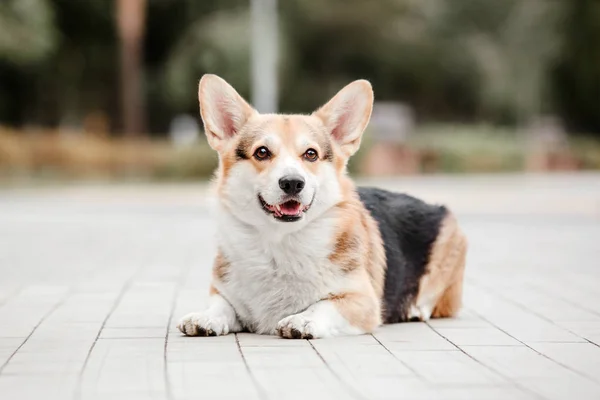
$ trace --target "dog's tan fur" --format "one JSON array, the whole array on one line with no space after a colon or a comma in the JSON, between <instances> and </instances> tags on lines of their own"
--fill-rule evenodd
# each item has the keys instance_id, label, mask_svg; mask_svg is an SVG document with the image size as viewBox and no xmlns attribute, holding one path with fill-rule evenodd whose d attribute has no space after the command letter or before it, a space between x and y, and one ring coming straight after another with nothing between
<instances>
[{"instance_id":1,"label":"dog's tan fur","mask_svg":"<svg viewBox=\"0 0 600 400\"><path fill-rule=\"evenodd\" d=\"M371 295L365 295L365 293L345 292L345 293L329 296L327 299L333 302L336 308L345 319L352 325L366 332L372 332L377 326L381 324L381 315L372 312L379 307L379 302L375 296ZM363 275L361 279L365 279L363 270L357 275Z\"/></svg>"},{"instance_id":2,"label":"dog's tan fur","mask_svg":"<svg viewBox=\"0 0 600 400\"><path fill-rule=\"evenodd\" d=\"M352 182L347 182L347 194L343 202L338 205L338 231L334 238L335 243L329 258L335 268L339 268L344 273L350 275L358 281L367 281L368 284L359 285L363 287L363 292L344 292L330 295L329 299L333 301L337 309L352 325L369 332L381 323L382 308L382 299L386 265L385 252L376 223L354 193Z\"/></svg>"},{"instance_id":3,"label":"dog's tan fur","mask_svg":"<svg viewBox=\"0 0 600 400\"><path fill-rule=\"evenodd\" d=\"M455 316L461 307L462 289L467 247L467 239L460 229L456 219L452 214L448 214L442 224L437 238L432 247L425 274L420 281L419 291L416 303L418 304L426 302L425 298L434 299L435 305L431 317L438 318Z\"/></svg>"},{"instance_id":4,"label":"dog's tan fur","mask_svg":"<svg viewBox=\"0 0 600 400\"><path fill-rule=\"evenodd\" d=\"M228 261L219 249L215 258L213 266L213 279L221 281L226 281L227 277L229 271L230 265L229 261Z\"/></svg>"}]
</instances>

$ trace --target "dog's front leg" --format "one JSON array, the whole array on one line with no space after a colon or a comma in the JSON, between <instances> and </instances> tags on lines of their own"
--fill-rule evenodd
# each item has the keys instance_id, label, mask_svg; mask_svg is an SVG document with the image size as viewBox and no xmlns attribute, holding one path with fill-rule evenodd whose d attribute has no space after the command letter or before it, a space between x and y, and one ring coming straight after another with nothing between
<instances>
[{"instance_id":1,"label":"dog's front leg","mask_svg":"<svg viewBox=\"0 0 600 400\"><path fill-rule=\"evenodd\" d=\"M381 323L381 314L379 301L373 296L366 294L352 292L332 295L312 305L303 312L283 318L277 325L277 332L282 338L307 339L347 335L356 335L370 332Z\"/></svg>"},{"instance_id":2,"label":"dog's front leg","mask_svg":"<svg viewBox=\"0 0 600 400\"><path fill-rule=\"evenodd\" d=\"M180 331L186 335L191 336L211 336L226 335L231 332L237 332L241 331L241 325L238 320L235 311L228 301L224 298L213 288L211 291L208 308L202 312L189 314L183 317L177 326Z\"/></svg>"}]
</instances>

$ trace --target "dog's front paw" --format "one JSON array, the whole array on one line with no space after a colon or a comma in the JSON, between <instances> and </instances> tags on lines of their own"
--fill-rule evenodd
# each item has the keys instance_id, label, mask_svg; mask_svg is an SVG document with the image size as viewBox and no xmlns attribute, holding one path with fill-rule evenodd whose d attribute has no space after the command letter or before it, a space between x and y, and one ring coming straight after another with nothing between
<instances>
[{"instance_id":1,"label":"dog's front paw","mask_svg":"<svg viewBox=\"0 0 600 400\"><path fill-rule=\"evenodd\" d=\"M180 331L186 335L191 336L210 336L227 335L230 330L227 317L225 316L215 316L204 313L192 313L183 317L177 326Z\"/></svg>"},{"instance_id":2,"label":"dog's front paw","mask_svg":"<svg viewBox=\"0 0 600 400\"><path fill-rule=\"evenodd\" d=\"M301 314L295 314L282 319L277 323L277 331L278 335L284 338L295 339L311 339L319 337L315 324L315 322Z\"/></svg>"}]
</instances>

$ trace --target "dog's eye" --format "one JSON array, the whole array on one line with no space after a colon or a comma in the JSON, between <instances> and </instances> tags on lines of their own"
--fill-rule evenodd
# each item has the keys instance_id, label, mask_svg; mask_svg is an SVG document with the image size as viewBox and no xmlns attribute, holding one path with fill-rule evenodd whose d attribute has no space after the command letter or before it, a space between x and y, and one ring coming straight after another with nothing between
<instances>
[{"instance_id":1,"label":"dog's eye","mask_svg":"<svg viewBox=\"0 0 600 400\"><path fill-rule=\"evenodd\" d=\"M304 158L309 161L313 162L317 160L318 159L318 155L317 151L311 148L304 153Z\"/></svg>"},{"instance_id":2,"label":"dog's eye","mask_svg":"<svg viewBox=\"0 0 600 400\"><path fill-rule=\"evenodd\" d=\"M262 146L261 145L254 153L254 157L258 160L265 160L270 158L271 154L271 153L266 147Z\"/></svg>"}]
</instances>

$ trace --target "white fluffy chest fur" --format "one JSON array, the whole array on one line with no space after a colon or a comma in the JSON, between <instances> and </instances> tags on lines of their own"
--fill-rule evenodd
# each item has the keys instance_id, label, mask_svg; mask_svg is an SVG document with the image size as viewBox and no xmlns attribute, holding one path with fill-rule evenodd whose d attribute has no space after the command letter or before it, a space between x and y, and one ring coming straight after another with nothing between
<instances>
[{"instance_id":1,"label":"white fluffy chest fur","mask_svg":"<svg viewBox=\"0 0 600 400\"><path fill-rule=\"evenodd\" d=\"M220 250L229 263L226 279L214 283L218 290L232 305L241 323L248 329L256 333L273 334L279 321L283 318L302 311L307 307L348 284L345 278L331 263L328 258L332 248L332 236L335 232L334 219L330 216L324 215L306 225L300 231L282 234L281 229L286 229L284 221L280 230L277 226L260 230L244 224L225 212L222 211L217 236Z\"/></svg>"}]
</instances>

